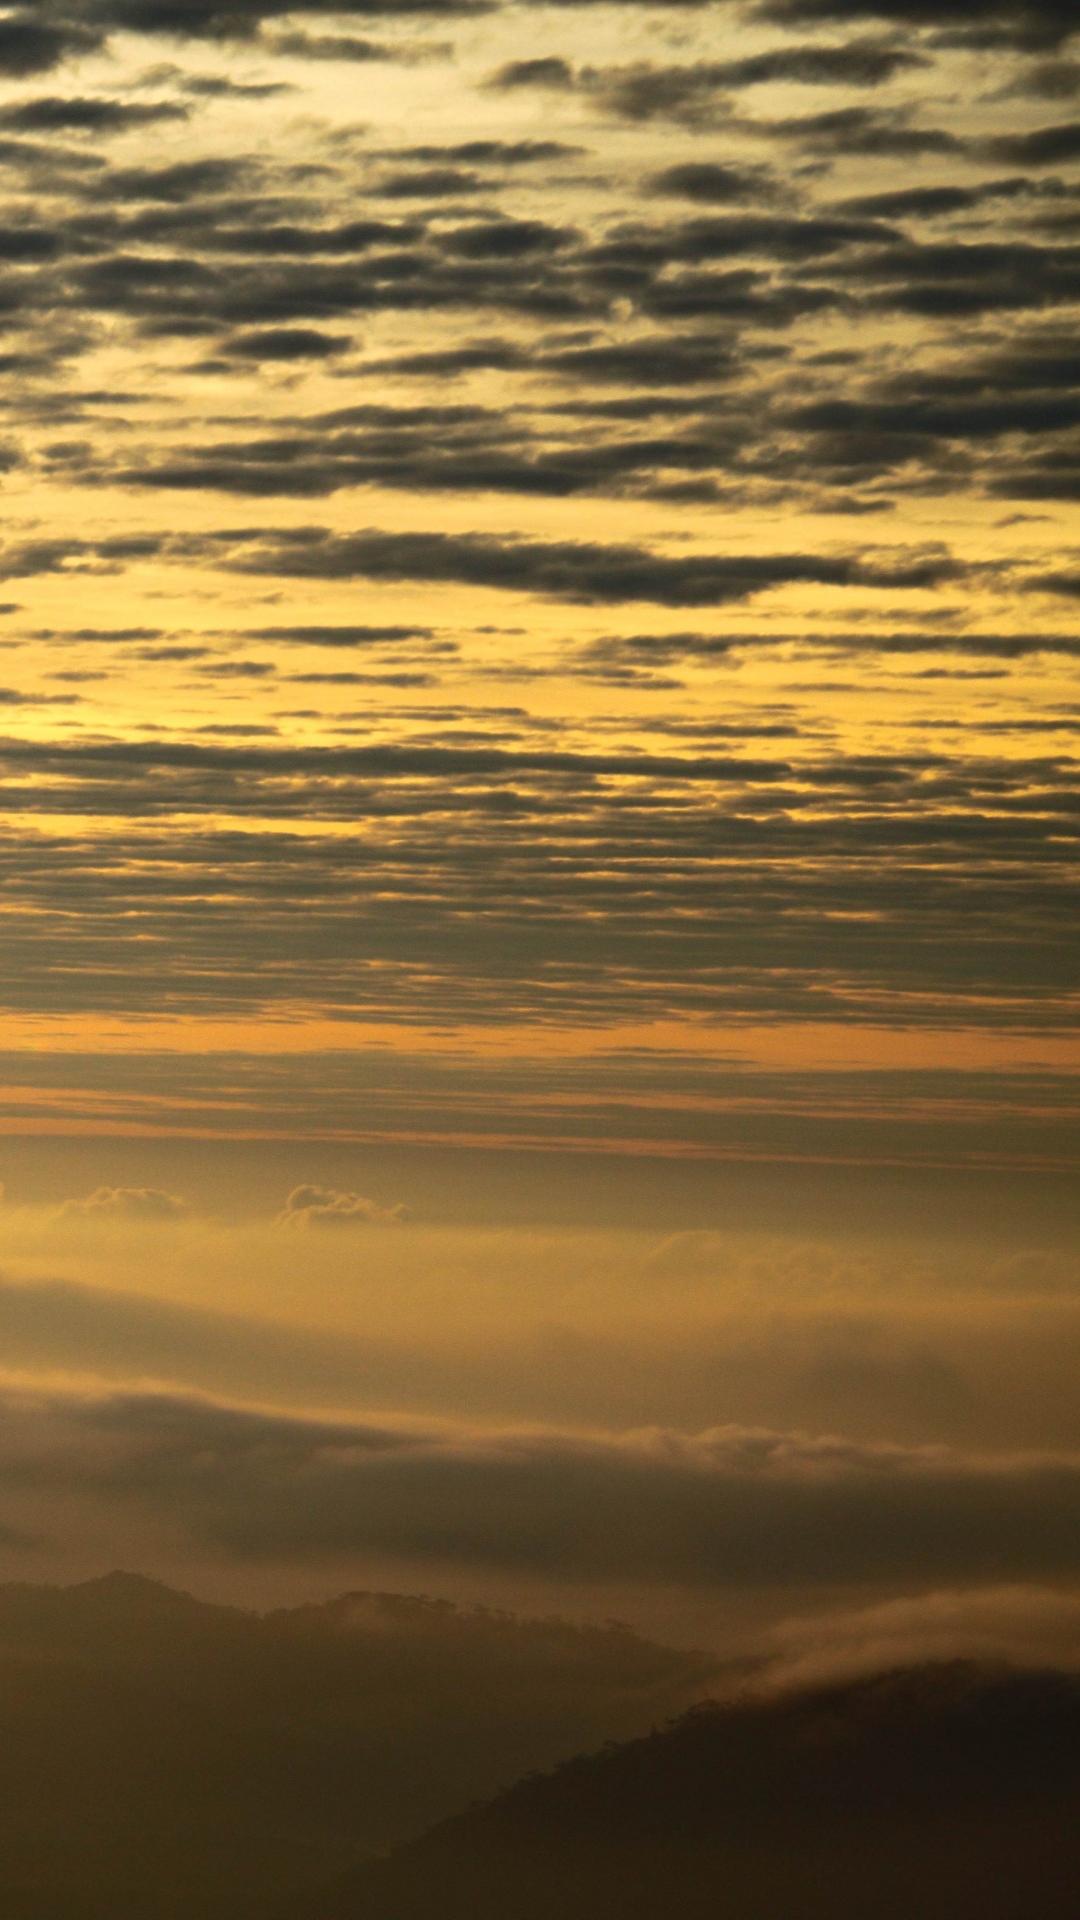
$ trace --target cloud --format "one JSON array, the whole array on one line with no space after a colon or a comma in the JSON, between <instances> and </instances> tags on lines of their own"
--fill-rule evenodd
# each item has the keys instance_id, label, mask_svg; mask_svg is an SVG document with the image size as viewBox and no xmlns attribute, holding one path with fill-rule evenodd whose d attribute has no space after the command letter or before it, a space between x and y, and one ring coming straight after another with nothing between
<instances>
[{"instance_id":1,"label":"cloud","mask_svg":"<svg viewBox=\"0 0 1080 1920\"><path fill-rule=\"evenodd\" d=\"M187 1201L173 1194L156 1188L100 1186L85 1198L69 1199L63 1202L60 1210L62 1215L106 1219L118 1219L144 1222L174 1220L187 1213Z\"/></svg>"},{"instance_id":2,"label":"cloud","mask_svg":"<svg viewBox=\"0 0 1080 1920\"><path fill-rule=\"evenodd\" d=\"M835 203L834 212L897 220L908 218L929 219L973 210L995 199L1011 199L1039 191L1034 183L1021 176L968 187L946 185L899 187L868 195L862 195Z\"/></svg>"},{"instance_id":3,"label":"cloud","mask_svg":"<svg viewBox=\"0 0 1080 1920\"><path fill-rule=\"evenodd\" d=\"M472 535L368 531L342 535L316 528L242 542L225 564L238 571L301 578L346 580L356 578L452 581L510 591L529 592L581 604L647 601L672 607L717 606L749 598L768 589L796 582L829 585L929 586L958 576L957 564L945 553L863 559L855 555L832 558L814 554L664 556L632 546L569 541L541 543Z\"/></svg>"},{"instance_id":4,"label":"cloud","mask_svg":"<svg viewBox=\"0 0 1080 1920\"><path fill-rule=\"evenodd\" d=\"M295 1228L352 1227L395 1224L400 1222L403 1212L402 1206L384 1207L371 1199L351 1191L344 1191L313 1185L301 1185L291 1191L282 1210L276 1217L275 1225Z\"/></svg>"},{"instance_id":5,"label":"cloud","mask_svg":"<svg viewBox=\"0 0 1080 1920\"><path fill-rule=\"evenodd\" d=\"M513 61L505 64L489 77L486 85L495 90L511 90L521 88L536 87L547 90L563 91L572 89L575 83L573 70L569 62L560 56L545 56L530 59Z\"/></svg>"},{"instance_id":6,"label":"cloud","mask_svg":"<svg viewBox=\"0 0 1080 1920\"><path fill-rule=\"evenodd\" d=\"M386 625L381 626L361 625L326 626L293 625L252 628L247 637L301 645L324 646L347 649L416 640L426 641L433 639L433 628L418 626Z\"/></svg>"},{"instance_id":7,"label":"cloud","mask_svg":"<svg viewBox=\"0 0 1080 1920\"><path fill-rule=\"evenodd\" d=\"M1080 63L1070 59L1054 58L1036 61L1020 71L1000 92L1000 98L1034 98L1052 100L1075 99L1080 93Z\"/></svg>"},{"instance_id":8,"label":"cloud","mask_svg":"<svg viewBox=\"0 0 1080 1920\"><path fill-rule=\"evenodd\" d=\"M349 105L345 79L436 28L393 4L326 12L86 1L69 47L97 45L119 24L171 36L170 66L21 81L4 105L32 118L0 143L19 187L0 233L5 406L7 569L34 601L2 708L19 745L6 753L5 958L15 1004L112 1018L154 1005L247 1018L252 1011L587 1024L611 1017L911 1023L1038 1034L1063 1015L1070 909L1063 868L1075 808L1074 725L1036 663L1074 656L1073 562L1044 527L1007 533L1001 500L1074 503L1080 483L1074 308L1080 287L1070 108L1002 106L1002 86L1037 71L1015 48L1073 13L985 4L802 7L805 26L714 47L608 47L568 11L503 46L482 28L460 70L394 80L432 108L392 117L378 85ZM925 1155L1065 1153L1060 1085L1018 1079L754 1083L768 1116L728 1080L687 1089L652 1064L583 1080L525 1065L517 1087L471 1064L422 1079L431 1110L391 1075L368 1109L337 1061L260 1069L254 1126L463 1132L477 1099L492 1138L661 1140L674 1151L831 1150ZM180 1069L81 1065L65 1055L4 1094L13 1126L45 1089L83 1125L137 1124L135 1087L173 1126L241 1127L217 1065L191 1063L189 1118ZM46 674L84 671L90 648L112 675L73 707L39 705ZM25 37L69 12L24 7L1 25L14 58L51 59L59 44ZM95 139L94 116L180 106L189 118L132 128L123 153ZM294 647L349 651L353 678L285 679ZM139 627L179 588L198 597L175 634ZM605 691L581 736L567 726L580 678ZM54 598L75 591L85 625L48 628ZM466 88L494 66L497 84L475 126ZM1009 682L966 682L963 729L952 701L964 663ZM1046 88L1072 85L1067 60L1037 54ZM515 678L520 712L492 710L490 688ZM841 677L875 689L875 731ZM984 48L975 64L941 37L976 32ZM698 111L724 130L708 140L677 130ZM275 60L354 62L306 75ZM435 658L447 660L439 702L424 684ZM312 118L281 79L310 81ZM491 617L527 624L529 634L482 632ZM702 864L719 857L726 882L709 892Z\"/></svg>"},{"instance_id":9,"label":"cloud","mask_svg":"<svg viewBox=\"0 0 1080 1920\"><path fill-rule=\"evenodd\" d=\"M1074 1671L1080 1666L1080 1589L1073 1586L1051 1587L1019 1583L1000 1586L947 1588L809 1619L790 1620L769 1634L772 1656L765 1683L780 1689L818 1685L907 1666L963 1659Z\"/></svg>"},{"instance_id":10,"label":"cloud","mask_svg":"<svg viewBox=\"0 0 1080 1920\"><path fill-rule=\"evenodd\" d=\"M525 139L513 141L480 138L450 144L417 146L390 150L392 158L430 162L482 164L492 166L513 167L538 164L577 156L586 151L577 146L549 139Z\"/></svg>"},{"instance_id":11,"label":"cloud","mask_svg":"<svg viewBox=\"0 0 1080 1920\"><path fill-rule=\"evenodd\" d=\"M935 1027L970 1011L970 981L993 959L994 1025L1038 1029L1061 1018L1061 981L1068 976L1071 895L1060 848L1072 829L1076 781L1066 746L966 737L964 750L921 728L901 752L841 751L811 735L759 736L767 716L730 713L726 735L622 738L616 730L583 749L487 718L462 737L454 716L419 715L403 740L321 743L175 738L4 741L1 751L12 823L3 851L3 881L23 906L6 933L7 992L20 1008L52 1007L59 979L77 982L80 1009L160 1008L161 968L167 968L173 1009L228 1012L306 1003L352 1011L392 1003L409 1019L547 1020L556 1005L590 1021L724 1012L812 1021L863 1018ZM1005 662L1078 649L1075 634L880 630L870 622L839 629L822 622L821 643L844 660ZM710 630L629 633L566 649L573 669L654 671L773 648L772 662L794 647L804 677L816 647L790 632ZM760 1137L816 1152L824 1122L779 1097L785 1118L755 1121L724 1104L734 1091L720 1080L701 1114L677 1102L660 1130L705 1149ZM932 1097L923 1130L900 1104L887 1125L885 1083L830 1125L830 1143L848 1153L956 1151L959 1134ZM1058 1158L1070 1120L1046 1106L1046 1084L1010 1090L1000 1122L982 1082L966 1082L983 1114L970 1150L1027 1154L1036 1138ZM346 1067L330 1100L333 1130L466 1127L475 1090L455 1080L420 1121L391 1082L377 1112ZM326 1110L296 1064L281 1085L261 1078L257 1109L270 1129L326 1128ZM495 1132L581 1134L568 1081L567 1103L501 1113L501 1093L482 1095ZM59 1073L79 1114L99 1110L91 1066L46 1053L32 1067L42 1086ZM657 1132L616 1080L594 1112L606 1135ZM199 1122L234 1129L245 1113L204 1067L196 1077ZM177 1067L158 1055L145 1093L184 1127L185 1082ZM722 831L726 879L722 902L700 884L700 849ZM27 1059L8 1062L10 1112L20 1112ZM88 842L65 826L84 809L110 826ZM642 929L640 900L663 898L664 928ZM582 857L583 844L603 849L619 884ZM531 901L527 938L511 907L522 896Z\"/></svg>"},{"instance_id":12,"label":"cloud","mask_svg":"<svg viewBox=\"0 0 1080 1920\"><path fill-rule=\"evenodd\" d=\"M708 75L707 85L726 90L771 83L837 86L876 87L894 78L897 73L930 66L932 62L919 52L902 48L890 41L863 39L836 46L805 45L782 46L734 61L714 63L683 71Z\"/></svg>"},{"instance_id":13,"label":"cloud","mask_svg":"<svg viewBox=\"0 0 1080 1920\"><path fill-rule=\"evenodd\" d=\"M771 121L740 121L740 129L745 133L797 145L810 153L828 156L865 155L902 158L930 154L962 154L968 149L965 139L940 128L926 128L911 124L913 115L909 105L887 109L853 107L837 108L822 113Z\"/></svg>"},{"instance_id":14,"label":"cloud","mask_svg":"<svg viewBox=\"0 0 1080 1920\"><path fill-rule=\"evenodd\" d=\"M206 157L194 161L178 162L156 167L111 167L102 171L87 188L88 197L112 202L123 201L134 203L147 201L181 205L241 188L250 183L253 171L250 162L241 158Z\"/></svg>"},{"instance_id":15,"label":"cloud","mask_svg":"<svg viewBox=\"0 0 1080 1920\"><path fill-rule=\"evenodd\" d=\"M9 78L20 79L51 71L65 61L98 51L104 42L105 30L73 21L52 22L25 11L8 14L0 23L0 73Z\"/></svg>"},{"instance_id":16,"label":"cloud","mask_svg":"<svg viewBox=\"0 0 1080 1920\"><path fill-rule=\"evenodd\" d=\"M453 198L483 192L486 183L477 175L452 167L436 167L389 175L380 180L371 190L376 197L391 199Z\"/></svg>"},{"instance_id":17,"label":"cloud","mask_svg":"<svg viewBox=\"0 0 1080 1920\"><path fill-rule=\"evenodd\" d=\"M44 97L11 104L0 109L0 127L27 132L50 132L58 130L72 130L99 133L119 132L164 121L186 119L190 109L176 102L133 103L103 98L71 98Z\"/></svg>"},{"instance_id":18,"label":"cloud","mask_svg":"<svg viewBox=\"0 0 1080 1920\"><path fill-rule=\"evenodd\" d=\"M181 90L197 99L262 100L274 98L297 90L290 83L280 82L247 83L235 81L223 74L213 75L200 74L191 76L177 75L177 82Z\"/></svg>"},{"instance_id":19,"label":"cloud","mask_svg":"<svg viewBox=\"0 0 1080 1920\"><path fill-rule=\"evenodd\" d=\"M984 150L991 160L1034 167L1068 164L1080 158L1080 120L1044 127L1013 135L995 137L984 141Z\"/></svg>"},{"instance_id":20,"label":"cloud","mask_svg":"<svg viewBox=\"0 0 1080 1920\"><path fill-rule=\"evenodd\" d=\"M329 10L336 22L345 19L390 19L419 16L479 16L493 10L489 0L347 0L345 5L330 10L319 0L243 0L187 0L181 9L171 0L68 0L67 10L75 19L105 31L120 31L194 39L203 38L217 42L251 38L261 23L298 15L326 16Z\"/></svg>"},{"instance_id":21,"label":"cloud","mask_svg":"<svg viewBox=\"0 0 1080 1920\"><path fill-rule=\"evenodd\" d=\"M1042 592L1070 599L1080 599L1080 573L1060 572L1034 575L1027 584L1032 591Z\"/></svg>"},{"instance_id":22,"label":"cloud","mask_svg":"<svg viewBox=\"0 0 1080 1920\"><path fill-rule=\"evenodd\" d=\"M931 28L936 45L993 51L997 47L1035 49L1058 46L1077 30L1072 0L762 0L756 9L758 17L783 24L844 23L869 19L906 28Z\"/></svg>"},{"instance_id":23,"label":"cloud","mask_svg":"<svg viewBox=\"0 0 1080 1920\"><path fill-rule=\"evenodd\" d=\"M690 161L673 165L651 176L648 183L649 190L657 194L684 198L708 204L725 204L759 200L775 191L773 183L761 174L711 162Z\"/></svg>"},{"instance_id":24,"label":"cloud","mask_svg":"<svg viewBox=\"0 0 1080 1920\"><path fill-rule=\"evenodd\" d=\"M351 341L347 336L330 335L315 329L297 328L271 328L239 333L219 344L217 350L231 357L262 362L323 359L338 355L349 348Z\"/></svg>"},{"instance_id":25,"label":"cloud","mask_svg":"<svg viewBox=\"0 0 1080 1920\"><path fill-rule=\"evenodd\" d=\"M770 83L879 88L899 72L931 64L924 55L884 42L860 39L845 46L786 46L734 61L699 61L686 65L660 66L646 60L623 66L574 68L568 60L556 55L507 63L490 76L485 84L496 91L529 88L562 91L576 90L592 98L602 112L631 121L665 118L694 127L731 120L730 93Z\"/></svg>"},{"instance_id":26,"label":"cloud","mask_svg":"<svg viewBox=\"0 0 1080 1920\"><path fill-rule=\"evenodd\" d=\"M279 56L309 60L365 64L375 62L392 62L411 65L432 60L449 59L452 55L452 47L446 43L420 42L377 42L357 36L336 34L312 34L297 30L266 36L263 43L268 51Z\"/></svg>"},{"instance_id":27,"label":"cloud","mask_svg":"<svg viewBox=\"0 0 1080 1920\"><path fill-rule=\"evenodd\" d=\"M7 1395L0 1420L0 1489L46 1500L58 1492L179 1525L192 1544L238 1558L277 1561L371 1554L550 1578L668 1583L716 1590L963 1581L979 1584L1074 1577L1080 1569L1075 1527L1080 1464L1073 1454L975 1454L947 1448L870 1445L832 1437L731 1426L694 1434L666 1431L586 1436L554 1430L515 1432L379 1421L321 1421L166 1394L63 1395Z\"/></svg>"}]
</instances>

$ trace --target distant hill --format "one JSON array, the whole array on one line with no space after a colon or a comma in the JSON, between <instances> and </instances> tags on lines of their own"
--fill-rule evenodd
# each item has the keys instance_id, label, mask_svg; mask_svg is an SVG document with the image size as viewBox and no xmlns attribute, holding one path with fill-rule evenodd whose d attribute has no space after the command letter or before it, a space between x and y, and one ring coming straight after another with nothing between
<instances>
[{"instance_id":1,"label":"distant hill","mask_svg":"<svg viewBox=\"0 0 1080 1920\"><path fill-rule=\"evenodd\" d=\"M699 1709L660 1733L533 1777L348 1876L317 1899L292 1910L292 1920L1075 1920L1080 1911L1080 1681L1057 1673L1023 1674L953 1664L893 1674L784 1699Z\"/></svg>"},{"instance_id":2,"label":"distant hill","mask_svg":"<svg viewBox=\"0 0 1080 1920\"><path fill-rule=\"evenodd\" d=\"M259 1615L202 1602L137 1575L119 1573L73 1587L0 1586L0 1914L3 1920L252 1920L275 1901L310 1888L538 1766L546 1766L602 1739L636 1734L708 1691L714 1659L652 1645L622 1626L582 1627L389 1594L354 1593L328 1603Z\"/></svg>"}]
</instances>

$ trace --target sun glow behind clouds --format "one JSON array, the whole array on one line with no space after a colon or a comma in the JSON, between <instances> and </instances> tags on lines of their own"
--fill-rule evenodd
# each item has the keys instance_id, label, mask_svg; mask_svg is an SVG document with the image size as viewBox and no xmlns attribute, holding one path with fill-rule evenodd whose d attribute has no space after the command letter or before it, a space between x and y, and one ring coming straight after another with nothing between
<instances>
[{"instance_id":1,"label":"sun glow behind clouds","mask_svg":"<svg viewBox=\"0 0 1080 1920\"><path fill-rule=\"evenodd\" d=\"M1065 1L784 0L783 6L357 6L341 16L247 0L238 15L79 0L0 21L2 371L0 1152L6 1545L12 1568L83 1569L97 1530L123 1555L227 1583L421 1578L554 1595L680 1592L684 1613L840 1609L843 1647L904 1635L897 1590L929 1610L917 1633L953 1632L928 1594L1076 1580L1064 1514L1075 1496L1076 1265L1076 871L1079 93ZM831 1642L800 1628L783 1659L829 1662Z\"/></svg>"}]
</instances>

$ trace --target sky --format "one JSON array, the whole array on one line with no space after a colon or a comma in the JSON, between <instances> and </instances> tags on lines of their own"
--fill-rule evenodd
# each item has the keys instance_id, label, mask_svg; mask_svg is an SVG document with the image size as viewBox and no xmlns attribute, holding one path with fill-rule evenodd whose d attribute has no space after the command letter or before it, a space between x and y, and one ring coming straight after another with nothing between
<instances>
[{"instance_id":1,"label":"sky","mask_svg":"<svg viewBox=\"0 0 1080 1920\"><path fill-rule=\"evenodd\" d=\"M1076 835L1080 674L1080 33L1072 0L364 1L336 10L257 0L57 0L0 16L0 780L0 1579L81 1580L122 1564L216 1597L270 1605L366 1586L623 1619L681 1641L828 1665L885 1645L1075 1649L1080 1563Z\"/></svg>"}]
</instances>

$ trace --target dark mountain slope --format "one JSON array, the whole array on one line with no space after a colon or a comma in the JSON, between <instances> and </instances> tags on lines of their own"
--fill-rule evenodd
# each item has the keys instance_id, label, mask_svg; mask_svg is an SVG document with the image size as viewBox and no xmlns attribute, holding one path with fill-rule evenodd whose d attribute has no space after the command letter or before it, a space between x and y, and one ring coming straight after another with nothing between
<instances>
[{"instance_id":1,"label":"dark mountain slope","mask_svg":"<svg viewBox=\"0 0 1080 1920\"><path fill-rule=\"evenodd\" d=\"M204 1603L137 1576L117 1574L73 1588L0 1586L0 1915L3 1920L226 1920L248 1920L285 1895L316 1886L372 1851L385 1848L537 1765L546 1766L609 1735L631 1736L707 1691L712 1658L663 1649L619 1628L581 1628L402 1596L366 1593L262 1616Z\"/></svg>"},{"instance_id":2,"label":"dark mountain slope","mask_svg":"<svg viewBox=\"0 0 1080 1920\"><path fill-rule=\"evenodd\" d=\"M1080 1681L1060 1674L1023 1674L950 1663L778 1700L699 1709L660 1733L530 1779L355 1873L302 1910L303 1920L1020 1920L1076 1920L1080 1912Z\"/></svg>"}]
</instances>

